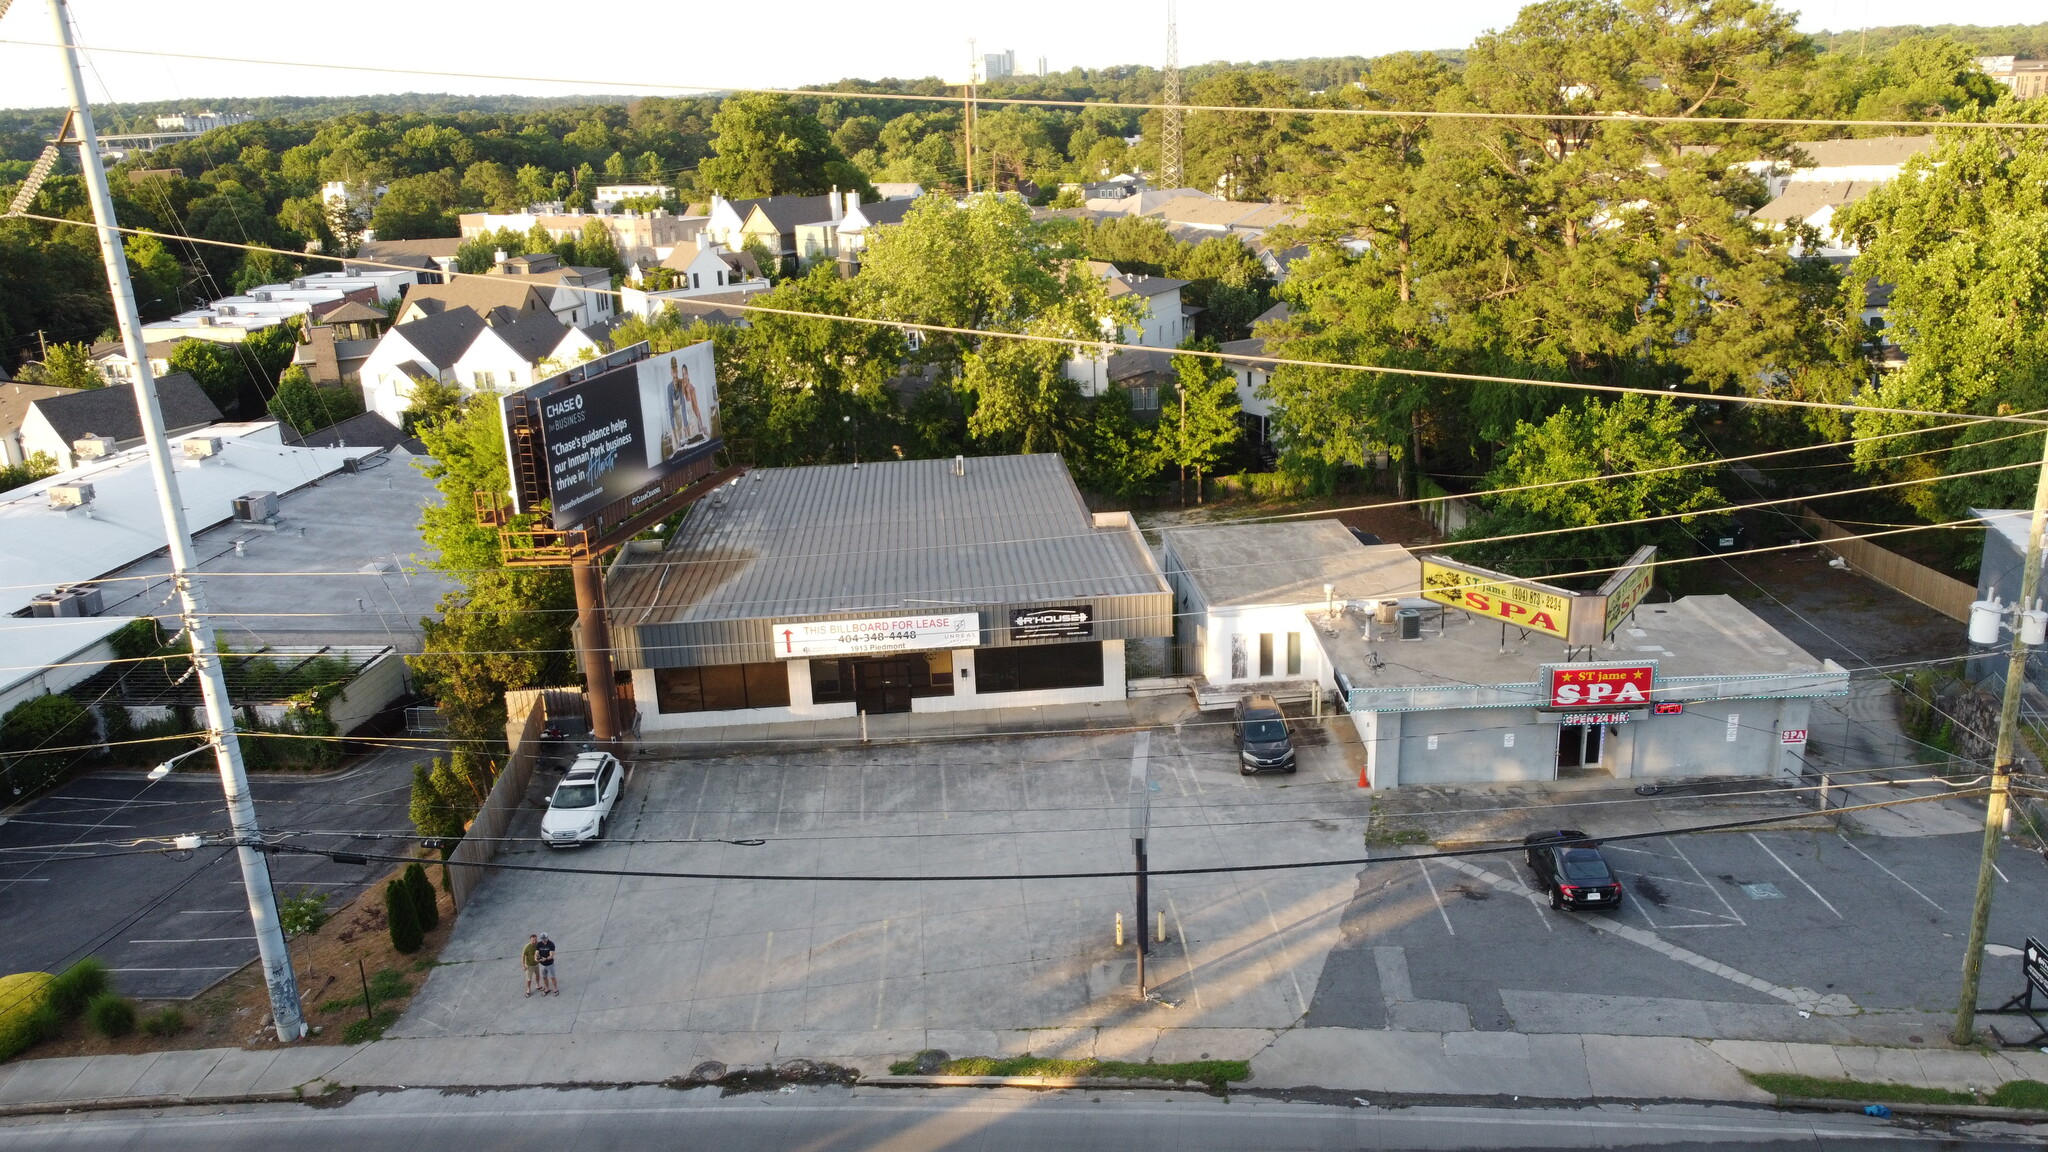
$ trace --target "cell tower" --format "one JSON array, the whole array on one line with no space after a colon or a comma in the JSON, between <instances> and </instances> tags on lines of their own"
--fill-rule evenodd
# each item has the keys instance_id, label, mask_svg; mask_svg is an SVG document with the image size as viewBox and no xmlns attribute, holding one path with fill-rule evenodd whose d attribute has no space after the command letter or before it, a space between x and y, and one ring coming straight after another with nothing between
<instances>
[{"instance_id":1,"label":"cell tower","mask_svg":"<svg viewBox=\"0 0 2048 1152\"><path fill-rule=\"evenodd\" d=\"M1162 113L1160 184L1167 189L1184 185L1183 166L1183 114L1179 106L1182 102L1181 77L1178 62L1177 21L1176 0L1167 0L1167 30L1163 101L1168 107Z\"/></svg>"}]
</instances>

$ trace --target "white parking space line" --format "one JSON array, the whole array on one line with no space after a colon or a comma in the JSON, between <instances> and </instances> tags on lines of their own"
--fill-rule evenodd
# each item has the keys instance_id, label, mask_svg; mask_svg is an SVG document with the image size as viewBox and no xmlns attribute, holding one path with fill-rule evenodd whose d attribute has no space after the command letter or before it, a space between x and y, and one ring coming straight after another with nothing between
<instances>
[{"instance_id":1,"label":"white parking space line","mask_svg":"<svg viewBox=\"0 0 2048 1152\"><path fill-rule=\"evenodd\" d=\"M1737 924L1746 926L1746 921L1738 914L1722 892L1708 881L1705 875L1690 858L1685 855L1681 847L1666 837L1679 859L1683 860L1692 870L1698 878L1700 885L1709 888L1723 904L1729 918Z\"/></svg>"},{"instance_id":2,"label":"white parking space line","mask_svg":"<svg viewBox=\"0 0 2048 1152\"><path fill-rule=\"evenodd\" d=\"M1919 889L1908 882L1896 873L1866 853L1847 838L1838 834L1841 841L1853 851L1905 887L1931 906L1945 914L1947 910L1934 901Z\"/></svg>"},{"instance_id":3,"label":"white parking space line","mask_svg":"<svg viewBox=\"0 0 2048 1152\"><path fill-rule=\"evenodd\" d=\"M225 910L183 910L177 913L181 915L216 915L233 914L247 911L247 909L229 909Z\"/></svg>"},{"instance_id":4,"label":"white parking space line","mask_svg":"<svg viewBox=\"0 0 2048 1152\"><path fill-rule=\"evenodd\" d=\"M1449 918L1444 904L1429 874L1425 863L1417 860L1417 865L1431 893L1447 931L1450 935L1455 936L1456 932Z\"/></svg>"},{"instance_id":5,"label":"white parking space line","mask_svg":"<svg viewBox=\"0 0 2048 1152\"><path fill-rule=\"evenodd\" d=\"M108 969L114 973L146 973L234 971L245 965L231 965L184 967L137 967Z\"/></svg>"},{"instance_id":6,"label":"white parking space line","mask_svg":"<svg viewBox=\"0 0 2048 1152\"><path fill-rule=\"evenodd\" d=\"M254 935L238 936L231 936L188 938L136 939L125 941L130 944L175 944L225 942L257 939Z\"/></svg>"},{"instance_id":7,"label":"white parking space line","mask_svg":"<svg viewBox=\"0 0 2048 1152\"><path fill-rule=\"evenodd\" d=\"M16 817L11 819L9 823L43 826L98 829L133 829L136 825L97 822L91 823L41 820L28 818Z\"/></svg>"},{"instance_id":8,"label":"white parking space line","mask_svg":"<svg viewBox=\"0 0 2048 1152\"><path fill-rule=\"evenodd\" d=\"M1806 879L1797 872L1754 833L1749 833L1749 837L1754 842L1782 868L1804 887L1832 913L1839 918L1844 918L1838 909L1815 889Z\"/></svg>"}]
</instances>

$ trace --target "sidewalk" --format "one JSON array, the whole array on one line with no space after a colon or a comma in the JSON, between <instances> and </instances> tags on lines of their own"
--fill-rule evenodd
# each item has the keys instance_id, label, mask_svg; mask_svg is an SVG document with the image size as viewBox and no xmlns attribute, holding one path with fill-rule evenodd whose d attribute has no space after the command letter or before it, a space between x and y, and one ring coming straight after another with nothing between
<instances>
[{"instance_id":1,"label":"sidewalk","mask_svg":"<svg viewBox=\"0 0 2048 1152\"><path fill-rule=\"evenodd\" d=\"M693 757L732 752L751 753L935 738L1004 735L1042 735L1054 732L1125 729L1169 725L1196 715L1192 695L1179 693L1096 703L991 708L965 712L871 714L839 719L656 730L629 736L636 757L672 758L683 748Z\"/></svg>"},{"instance_id":2,"label":"sidewalk","mask_svg":"<svg viewBox=\"0 0 2048 1152\"><path fill-rule=\"evenodd\" d=\"M2048 1080L2048 1053L1876 1048L1656 1037L1496 1032L1404 1032L1334 1028L1256 1029L1123 1028L1002 1031L569 1034L539 1044L523 1036L393 1040L358 1046L207 1050L25 1061L0 1066L0 1107L170 1105L183 1100L270 1096L300 1088L316 1096L328 1086L406 1088L655 1083L687 1075L707 1060L731 1067L775 1065L798 1059L853 1067L872 1078L921 1048L940 1048L955 1056L1012 1054L1167 1062L1208 1058L1251 1060L1250 1089L1316 1088L1393 1095L1770 1102L1771 1097L1742 1079L1742 1072L1784 1072L1955 1089L1988 1088L2012 1079Z\"/></svg>"}]
</instances>

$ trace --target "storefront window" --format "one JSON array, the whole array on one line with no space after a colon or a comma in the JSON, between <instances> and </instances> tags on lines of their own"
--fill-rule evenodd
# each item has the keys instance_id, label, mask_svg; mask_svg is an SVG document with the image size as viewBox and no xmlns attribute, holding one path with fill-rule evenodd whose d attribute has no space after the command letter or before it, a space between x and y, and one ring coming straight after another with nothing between
<instances>
[{"instance_id":1,"label":"storefront window","mask_svg":"<svg viewBox=\"0 0 2048 1152\"><path fill-rule=\"evenodd\" d=\"M663 713L674 713L788 706L790 702L785 666L778 662L655 670L657 709Z\"/></svg>"},{"instance_id":2,"label":"storefront window","mask_svg":"<svg viewBox=\"0 0 2048 1152\"><path fill-rule=\"evenodd\" d=\"M1103 658L1099 642L1007 648L985 648L977 651L975 665L978 694L1090 687L1103 685Z\"/></svg>"}]
</instances>

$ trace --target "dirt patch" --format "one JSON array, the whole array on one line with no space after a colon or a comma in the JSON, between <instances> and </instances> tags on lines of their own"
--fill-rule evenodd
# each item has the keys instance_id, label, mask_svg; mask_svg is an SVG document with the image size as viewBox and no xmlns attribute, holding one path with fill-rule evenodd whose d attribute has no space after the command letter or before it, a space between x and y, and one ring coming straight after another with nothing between
<instances>
[{"instance_id":1,"label":"dirt patch","mask_svg":"<svg viewBox=\"0 0 2048 1152\"><path fill-rule=\"evenodd\" d=\"M1700 592L1733 596L1792 641L1816 657L1831 658L1851 668L1962 654L1967 647L1964 625L1859 573L1829 568L1824 550L1811 548L1691 563Z\"/></svg>"},{"instance_id":2,"label":"dirt patch","mask_svg":"<svg viewBox=\"0 0 2048 1152\"><path fill-rule=\"evenodd\" d=\"M345 1044L348 1026L365 1018L361 972L374 982L383 973L377 1011L395 1020L422 984L452 932L456 913L447 894L436 887L442 918L417 953L404 956L391 947L383 906L383 887L385 876L334 912L320 930L295 937L288 944L308 1024L316 1031L301 1043ZM97 1035L81 1020L71 1021L58 1037L24 1051L17 1059L124 1054L236 1046L254 1049L277 1044L269 1030L270 1005L259 962L253 961L200 996L188 1001L138 1001L138 1015L146 1017L165 1007L176 1007L185 1015L186 1030L164 1038L137 1033L114 1041ZM439 880L439 869L430 867L430 876Z\"/></svg>"}]
</instances>

